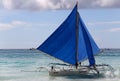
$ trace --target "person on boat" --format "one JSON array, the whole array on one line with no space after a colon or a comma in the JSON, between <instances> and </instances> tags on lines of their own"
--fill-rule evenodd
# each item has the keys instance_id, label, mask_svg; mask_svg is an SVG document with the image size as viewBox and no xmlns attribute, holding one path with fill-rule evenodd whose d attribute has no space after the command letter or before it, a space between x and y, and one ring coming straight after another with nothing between
<instances>
[{"instance_id":1,"label":"person on boat","mask_svg":"<svg viewBox=\"0 0 120 81\"><path fill-rule=\"evenodd\" d=\"M55 66L51 66L51 71L55 72L56 71L54 67Z\"/></svg>"},{"instance_id":2,"label":"person on boat","mask_svg":"<svg viewBox=\"0 0 120 81\"><path fill-rule=\"evenodd\" d=\"M78 68L78 63L75 64L76 68L77 70Z\"/></svg>"},{"instance_id":3,"label":"person on boat","mask_svg":"<svg viewBox=\"0 0 120 81\"><path fill-rule=\"evenodd\" d=\"M80 61L79 66L81 66L81 62Z\"/></svg>"}]
</instances>

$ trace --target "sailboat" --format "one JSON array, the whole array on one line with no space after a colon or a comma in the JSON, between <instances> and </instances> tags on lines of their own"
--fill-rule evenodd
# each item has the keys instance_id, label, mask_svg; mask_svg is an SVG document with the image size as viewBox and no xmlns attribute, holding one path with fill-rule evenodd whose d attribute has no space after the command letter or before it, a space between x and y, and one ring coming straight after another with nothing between
<instances>
[{"instance_id":1,"label":"sailboat","mask_svg":"<svg viewBox=\"0 0 120 81\"><path fill-rule=\"evenodd\" d=\"M110 66L105 64L97 65L96 64L94 55L98 54L100 51L99 47L97 45L87 29L86 26L83 21L78 11L78 7L77 4L76 4L72 11L65 21L53 32L53 34L48 37L37 49L48 54L49 55L58 59L62 61L71 66L75 66L75 68L62 69L55 71L51 70L49 71L49 75L54 76L63 76L68 75L66 76L72 75L76 75L83 76L83 75L87 76L91 76L92 73L92 76L99 75L101 74L99 69L102 69L105 65L105 67ZM80 65L84 60L88 60L89 64L88 66L84 65L85 66ZM55 69L53 67L53 65L51 69ZM101 68L96 68L99 67ZM94 69L94 73L93 71Z\"/></svg>"}]
</instances>

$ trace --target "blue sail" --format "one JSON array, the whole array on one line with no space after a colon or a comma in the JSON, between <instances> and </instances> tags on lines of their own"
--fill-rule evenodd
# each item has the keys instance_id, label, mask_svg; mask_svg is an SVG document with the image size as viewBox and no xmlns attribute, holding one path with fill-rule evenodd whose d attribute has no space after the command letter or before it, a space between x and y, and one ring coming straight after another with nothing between
<instances>
[{"instance_id":1,"label":"blue sail","mask_svg":"<svg viewBox=\"0 0 120 81\"><path fill-rule=\"evenodd\" d=\"M87 59L89 59L89 61L90 65L94 65L95 63L94 55L98 53L96 52L99 52L99 48L98 47L91 36L82 20L77 10L77 5L76 5L71 13L68 17L58 28L46 41L41 44L43 45L40 45L37 49L46 53L67 63L74 65L76 65L76 63L81 62Z\"/></svg>"},{"instance_id":2,"label":"blue sail","mask_svg":"<svg viewBox=\"0 0 120 81\"><path fill-rule=\"evenodd\" d=\"M79 14L78 18L79 16L78 20L79 18L79 23L78 24L79 28L78 32L79 30L78 41L78 50L79 48L78 53L78 61L80 62L86 59L90 60L89 61L90 66L95 65L95 60L94 55L98 53L100 50L91 36L87 29L80 16Z\"/></svg>"},{"instance_id":3,"label":"blue sail","mask_svg":"<svg viewBox=\"0 0 120 81\"><path fill-rule=\"evenodd\" d=\"M44 43L37 48L37 49L42 51L52 56L61 60L70 64L71 64L75 65L76 61L76 19L75 15L76 16L77 9L76 7L78 6L75 6L75 7L71 13L68 17L58 28Z\"/></svg>"}]
</instances>

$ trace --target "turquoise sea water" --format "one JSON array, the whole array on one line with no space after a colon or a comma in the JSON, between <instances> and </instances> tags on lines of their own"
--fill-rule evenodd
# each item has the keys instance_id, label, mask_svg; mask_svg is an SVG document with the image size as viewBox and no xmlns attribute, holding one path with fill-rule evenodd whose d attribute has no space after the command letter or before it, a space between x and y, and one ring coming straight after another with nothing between
<instances>
[{"instance_id":1,"label":"turquoise sea water","mask_svg":"<svg viewBox=\"0 0 120 81\"><path fill-rule=\"evenodd\" d=\"M11 50L1 49L0 52L0 81L120 81L120 50L118 49L114 49L104 50L104 52L96 56L95 56L97 65L98 64L108 64L112 66L115 70L115 73L117 76L113 78L108 77L104 78L94 79L82 79L78 77L50 77L47 70L43 70L39 72L39 67L44 67L49 68L49 63L56 63L60 62L60 61L49 56L41 52L36 50L20 49ZM85 62L81 64L87 64L87 62Z\"/></svg>"}]
</instances>

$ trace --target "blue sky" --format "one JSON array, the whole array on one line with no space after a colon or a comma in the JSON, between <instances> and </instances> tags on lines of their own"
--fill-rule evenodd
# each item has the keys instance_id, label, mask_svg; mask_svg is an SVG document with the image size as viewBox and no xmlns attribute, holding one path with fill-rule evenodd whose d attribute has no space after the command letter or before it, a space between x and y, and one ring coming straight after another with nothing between
<instances>
[{"instance_id":1,"label":"blue sky","mask_svg":"<svg viewBox=\"0 0 120 81\"><path fill-rule=\"evenodd\" d=\"M34 47L35 48L39 46L58 26L64 21L71 11L71 9L74 5L75 4L69 1L69 5L65 3L64 4L69 6L62 6L51 4L53 5L47 4L44 2L48 0L37 0L35 0L39 2L34 2L34 4L38 3L42 4L42 6L34 6L33 4L33 8L32 9L30 5L29 7L30 1L28 5L28 3L16 2L14 2L18 0L9 0L12 2L10 2L7 0L0 0L2 6L0 6L0 49L13 49L30 48ZM83 6L79 6L79 12L81 16L89 31L93 37L100 48L120 48L120 14L119 16L120 12L119 6L115 6L113 5L117 4L118 0L112 1L114 0L110 0L111 2L111 4L107 5L107 3L110 3L109 1L106 3L107 0L105 1L106 0L101 0L101 3L99 4L98 5L97 1L95 6L88 5L87 7L85 3ZM90 0L81 0L77 0L79 1L79 5L88 1ZM26 4L29 6L19 6L18 3L22 4L20 5ZM54 3L58 4L58 2L57 1L53 0L51 0L55 2ZM91 0L91 4L92 2L97 0ZM13 6L14 4L12 3L16 3L17 5ZM59 2L62 5L64 5L63 4L62 2ZM66 0L57 0L60 1L64 1ZM45 4L47 5L44 6L44 3ZM29 0L32 1L33 3L33 0ZM50 0L47 1L51 2L50 1Z\"/></svg>"}]
</instances>

